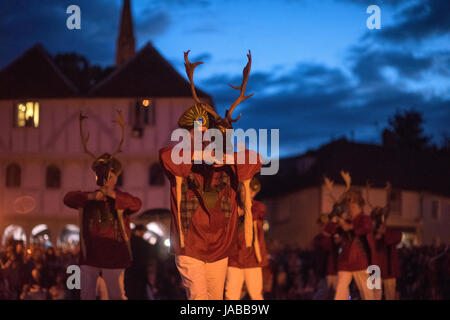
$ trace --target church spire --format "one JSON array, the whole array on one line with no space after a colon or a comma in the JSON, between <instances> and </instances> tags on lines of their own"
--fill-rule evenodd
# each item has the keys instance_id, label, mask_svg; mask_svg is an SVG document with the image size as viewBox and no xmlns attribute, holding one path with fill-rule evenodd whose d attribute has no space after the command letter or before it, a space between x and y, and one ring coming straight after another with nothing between
<instances>
[{"instance_id":1,"label":"church spire","mask_svg":"<svg viewBox=\"0 0 450 320\"><path fill-rule=\"evenodd\" d=\"M129 59L134 56L135 52L135 42L133 24L131 10L130 0L124 0L123 5L121 16L119 31L119 36L117 42L116 62L116 66L119 66Z\"/></svg>"}]
</instances>

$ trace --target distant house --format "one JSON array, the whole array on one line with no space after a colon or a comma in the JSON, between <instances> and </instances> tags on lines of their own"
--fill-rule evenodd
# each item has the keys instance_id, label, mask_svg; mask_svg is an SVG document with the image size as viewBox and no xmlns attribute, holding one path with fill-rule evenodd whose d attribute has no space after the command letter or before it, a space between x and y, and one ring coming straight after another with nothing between
<instances>
[{"instance_id":1,"label":"distant house","mask_svg":"<svg viewBox=\"0 0 450 320\"><path fill-rule=\"evenodd\" d=\"M310 151L300 156L281 160L278 176L261 176L263 186L260 197L268 205L269 238L277 241L283 245L289 244L310 248L313 237L321 230L317 222L320 214L330 212L333 202L329 190L325 187L323 179L325 175L335 182L333 193L337 197L343 192L345 183L340 176L340 170L350 171L353 186L362 189L363 196L367 198L365 187L367 180L373 185L368 194L370 203L375 206L385 206L387 199L385 187L387 181L391 182L393 189L391 196L391 214L388 220L388 226L403 231L403 243L430 244L434 242L450 243L450 159L436 153L407 153L396 150L390 150L378 145L356 143L341 139L323 146L317 150ZM370 214L370 208L367 204L364 209L366 214Z\"/></svg>"},{"instance_id":2,"label":"distant house","mask_svg":"<svg viewBox=\"0 0 450 320\"><path fill-rule=\"evenodd\" d=\"M35 45L0 71L0 235L2 241L9 237L27 240L43 239L57 245L76 239L78 217L76 211L65 207L62 200L68 190L96 190L94 175L90 168L91 160L82 151L79 133L79 116L80 110L89 117L85 122L85 131L90 133L89 149L96 154L113 151L120 139L120 131L113 122L116 116L116 109L122 110L127 126L123 153L118 155L124 166L124 171L119 181L123 188L142 199L143 203L142 211L170 208L168 184L159 165L158 150L169 143L172 130L177 127L178 117L193 103L189 84L157 51L150 43L134 53L134 39L129 1L124 1L116 59L116 70L88 91L82 93L62 72L42 45ZM198 89L198 95L213 105L211 97Z\"/></svg>"}]
</instances>

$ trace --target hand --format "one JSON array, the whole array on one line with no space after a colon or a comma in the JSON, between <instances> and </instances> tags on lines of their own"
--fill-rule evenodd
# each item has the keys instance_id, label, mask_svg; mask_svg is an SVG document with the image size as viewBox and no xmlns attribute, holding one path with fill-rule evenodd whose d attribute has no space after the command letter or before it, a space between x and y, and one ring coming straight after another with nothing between
<instances>
[{"instance_id":1,"label":"hand","mask_svg":"<svg viewBox=\"0 0 450 320\"><path fill-rule=\"evenodd\" d=\"M110 197L114 199L116 198L116 192L112 189L105 187L101 187L100 191L104 194L104 196Z\"/></svg>"},{"instance_id":2,"label":"hand","mask_svg":"<svg viewBox=\"0 0 450 320\"><path fill-rule=\"evenodd\" d=\"M105 200L105 195L100 191L95 191L97 192L93 192L88 195L88 199L90 200L94 200L99 201Z\"/></svg>"},{"instance_id":3,"label":"hand","mask_svg":"<svg viewBox=\"0 0 450 320\"><path fill-rule=\"evenodd\" d=\"M379 233L384 234L386 230L386 226L384 225L382 225L378 230Z\"/></svg>"},{"instance_id":4,"label":"hand","mask_svg":"<svg viewBox=\"0 0 450 320\"><path fill-rule=\"evenodd\" d=\"M340 243L341 242L341 238L339 234L336 234L332 237L334 238L334 242L336 243Z\"/></svg>"},{"instance_id":5,"label":"hand","mask_svg":"<svg viewBox=\"0 0 450 320\"><path fill-rule=\"evenodd\" d=\"M353 227L353 225L346 222L344 219L340 218L339 217L339 222L338 222L342 229L345 231L351 230Z\"/></svg>"}]
</instances>

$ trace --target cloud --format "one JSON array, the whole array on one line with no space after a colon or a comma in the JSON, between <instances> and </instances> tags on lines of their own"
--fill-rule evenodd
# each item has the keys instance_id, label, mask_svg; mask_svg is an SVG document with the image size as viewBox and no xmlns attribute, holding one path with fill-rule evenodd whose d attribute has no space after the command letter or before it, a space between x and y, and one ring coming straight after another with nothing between
<instances>
[{"instance_id":1,"label":"cloud","mask_svg":"<svg viewBox=\"0 0 450 320\"><path fill-rule=\"evenodd\" d=\"M433 65L433 57L429 56L417 56L409 52L394 50L373 50L362 47L356 47L351 50L350 56L354 62L353 71L354 75L358 78L361 83L372 83L385 80L385 76L383 73L384 67L392 67L401 77L419 79L423 73Z\"/></svg>"},{"instance_id":2,"label":"cloud","mask_svg":"<svg viewBox=\"0 0 450 320\"><path fill-rule=\"evenodd\" d=\"M380 143L382 130L391 116L398 110L406 110L413 108L424 114L426 132L438 138L447 130L450 119L450 99L435 95L428 96L419 90L410 90L402 83L407 79L420 80L423 73L431 71L436 54L418 57L408 52L354 49L350 57L353 67L348 74L339 68L333 68L317 63L300 63L293 69L278 75L270 72L252 72L245 93L255 92L254 96L240 104L236 109L235 116L242 112L242 117L235 127L247 128L280 128L280 146L282 155L298 154L332 139L344 136L360 141ZM207 90L213 97L220 114L224 113L237 96L237 92L225 85L227 83L239 84L242 80L241 75L231 76L217 74L201 82L202 88ZM380 70L384 66L389 66L398 72L400 81L395 82L389 81ZM447 58L444 51L439 54Z\"/></svg>"},{"instance_id":3,"label":"cloud","mask_svg":"<svg viewBox=\"0 0 450 320\"><path fill-rule=\"evenodd\" d=\"M411 0L337 0L335 1L340 2L352 3L354 4L367 6L374 5L382 6L387 5L387 6L396 7L402 5L406 3L410 3L413 1Z\"/></svg>"},{"instance_id":4,"label":"cloud","mask_svg":"<svg viewBox=\"0 0 450 320\"><path fill-rule=\"evenodd\" d=\"M169 28L171 24L170 17L168 13L160 11L162 12L154 12L147 14L149 15L144 15L145 19L134 20L136 21L135 26L137 37L148 37L152 38L160 35L165 33Z\"/></svg>"},{"instance_id":5,"label":"cloud","mask_svg":"<svg viewBox=\"0 0 450 320\"><path fill-rule=\"evenodd\" d=\"M450 1L444 0L422 0L418 1L409 1L410 4L401 10L396 16L396 20L400 21L396 24L382 28L379 34L380 38L396 42L400 41L411 40L419 41L432 36L439 36L447 34L450 32L450 20L448 15L450 11Z\"/></svg>"},{"instance_id":6,"label":"cloud","mask_svg":"<svg viewBox=\"0 0 450 320\"><path fill-rule=\"evenodd\" d=\"M112 64L114 60L115 48L121 9L117 3L105 0L92 1L88 0L61 0L57 2L53 1L24 0L0 1L0 34L1 42L0 59L1 67L37 42L41 42L51 53L66 52L73 52L75 48L79 53L87 56L92 63ZM69 30L66 26L66 21L69 16L66 12L67 7L73 4L79 5L81 12L81 30Z\"/></svg>"}]
</instances>

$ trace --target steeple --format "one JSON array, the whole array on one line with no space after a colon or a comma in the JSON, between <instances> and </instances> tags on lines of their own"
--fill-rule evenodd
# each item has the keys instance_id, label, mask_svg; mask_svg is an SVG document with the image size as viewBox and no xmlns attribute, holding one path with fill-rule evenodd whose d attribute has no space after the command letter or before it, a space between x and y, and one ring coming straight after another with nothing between
<instances>
[{"instance_id":1,"label":"steeple","mask_svg":"<svg viewBox=\"0 0 450 320\"><path fill-rule=\"evenodd\" d=\"M119 66L129 59L134 56L135 52L135 42L133 24L131 10L130 0L124 0L122 9L118 41L117 40L116 66Z\"/></svg>"}]
</instances>

